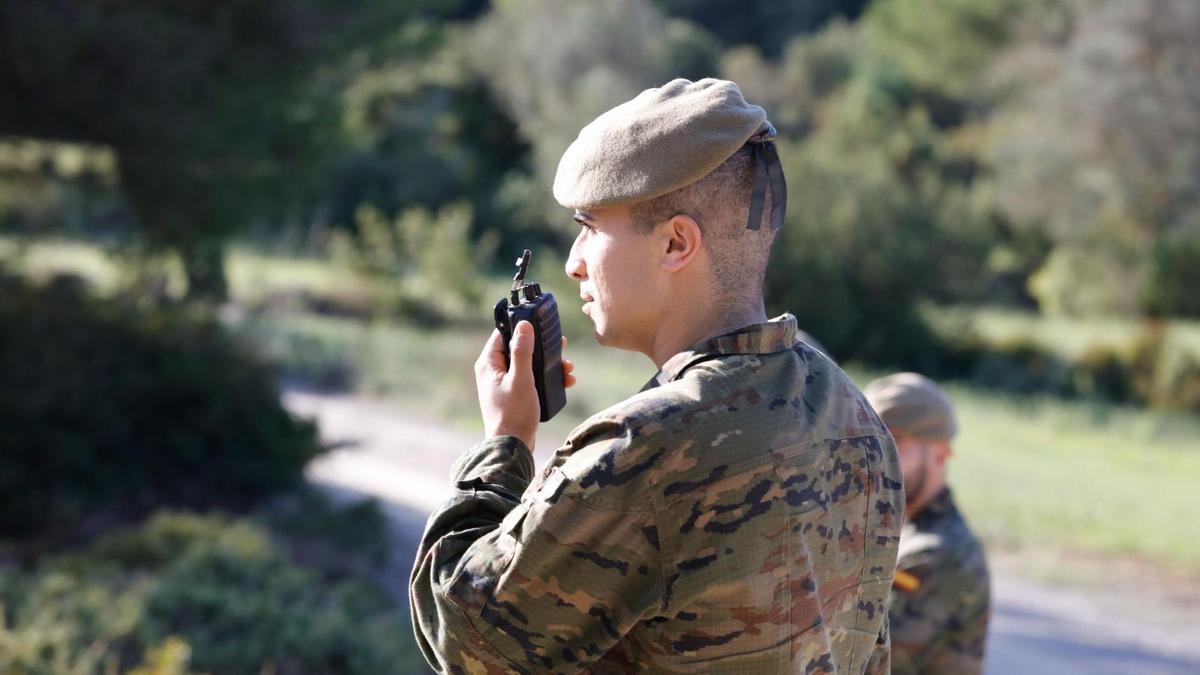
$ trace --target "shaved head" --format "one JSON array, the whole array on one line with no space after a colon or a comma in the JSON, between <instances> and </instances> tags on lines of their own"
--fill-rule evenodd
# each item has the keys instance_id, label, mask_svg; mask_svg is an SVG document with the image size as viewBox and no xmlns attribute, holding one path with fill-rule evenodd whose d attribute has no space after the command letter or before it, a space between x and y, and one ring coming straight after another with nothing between
<instances>
[{"instance_id":1,"label":"shaved head","mask_svg":"<svg viewBox=\"0 0 1200 675\"><path fill-rule=\"evenodd\" d=\"M767 262L776 233L770 228L771 196L768 190L762 213L762 221L758 230L747 229L754 174L754 156L751 148L745 146L711 172L696 182L662 196L635 204L630 208L634 227L647 234L659 223L677 215L687 215L694 219L700 227L710 263L710 272L719 304L737 305L761 298Z\"/></svg>"}]
</instances>

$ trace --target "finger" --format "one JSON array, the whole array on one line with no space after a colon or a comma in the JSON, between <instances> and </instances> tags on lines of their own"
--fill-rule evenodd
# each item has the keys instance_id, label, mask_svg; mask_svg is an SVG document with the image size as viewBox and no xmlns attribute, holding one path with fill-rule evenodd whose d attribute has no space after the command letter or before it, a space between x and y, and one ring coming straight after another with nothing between
<instances>
[{"instance_id":1,"label":"finger","mask_svg":"<svg viewBox=\"0 0 1200 675\"><path fill-rule=\"evenodd\" d=\"M567 340L566 336L562 336L562 341L561 345L564 349L567 345Z\"/></svg>"},{"instance_id":2,"label":"finger","mask_svg":"<svg viewBox=\"0 0 1200 675\"><path fill-rule=\"evenodd\" d=\"M563 374L563 378L564 388L568 388L573 387L577 380L573 373L575 366L571 360L563 358L565 359L561 359L561 366Z\"/></svg>"},{"instance_id":3,"label":"finger","mask_svg":"<svg viewBox=\"0 0 1200 675\"><path fill-rule=\"evenodd\" d=\"M504 374L507 370L503 338L499 330L493 330L474 366L477 373L490 372Z\"/></svg>"},{"instance_id":4,"label":"finger","mask_svg":"<svg viewBox=\"0 0 1200 675\"><path fill-rule=\"evenodd\" d=\"M513 383L514 387L523 386L527 380L532 381L532 357L535 336L532 325L527 321L520 321L513 331L513 338L510 344L511 365L508 371Z\"/></svg>"}]
</instances>

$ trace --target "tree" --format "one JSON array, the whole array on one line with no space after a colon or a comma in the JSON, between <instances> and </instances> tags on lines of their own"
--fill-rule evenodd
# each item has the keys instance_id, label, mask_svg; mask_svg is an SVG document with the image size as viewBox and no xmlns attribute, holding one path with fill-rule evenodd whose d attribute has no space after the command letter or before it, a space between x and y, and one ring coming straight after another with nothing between
<instances>
[{"instance_id":1,"label":"tree","mask_svg":"<svg viewBox=\"0 0 1200 675\"><path fill-rule=\"evenodd\" d=\"M0 34L6 36L0 66L0 99L22 103L0 107L0 134L101 143L117 153L121 185L138 216L145 240L150 246L176 248L184 261L191 297L221 298L225 291L221 250L225 238L254 220L293 205L337 141L339 72L334 66L352 51L361 51L389 25L413 12L413 3L354 0L171 1L137 0L115 3L92 0L48 0L36 3L0 1Z\"/></svg>"},{"instance_id":2,"label":"tree","mask_svg":"<svg viewBox=\"0 0 1200 675\"><path fill-rule=\"evenodd\" d=\"M1002 236L1003 224L986 189L990 179L980 156L979 132L1002 97L986 80L987 68L1007 42L996 35L1007 35L1023 0L945 0L899 1L873 4L856 27L833 23L820 33L796 38L789 44L774 80L777 117L794 142L783 147L789 187L789 216L767 277L768 302L795 312L803 325L839 358L855 358L915 369L935 367L939 346L918 312L920 302L976 300L984 291L989 248ZM927 59L910 58L925 48ZM787 108L801 101L801 110Z\"/></svg>"},{"instance_id":3,"label":"tree","mask_svg":"<svg viewBox=\"0 0 1200 675\"><path fill-rule=\"evenodd\" d=\"M1006 73L1030 81L1022 96L999 121L991 160L996 165L998 194L1005 211L1024 228L1047 228L1056 248L1039 276L1038 295L1048 307L1072 311L1194 313L1197 276L1183 271L1200 269L1195 241L1200 241L1200 4L1187 0L1105 0L1073 3L1062 28L1028 34L1008 59ZM1067 269L1084 267L1097 283L1085 289Z\"/></svg>"},{"instance_id":4,"label":"tree","mask_svg":"<svg viewBox=\"0 0 1200 675\"><path fill-rule=\"evenodd\" d=\"M486 77L496 95L532 147L533 174L511 174L497 198L509 202L525 221L536 226L562 219L562 211L549 198L549 190L560 156L582 127L600 113L650 87L657 86L677 76L700 77L716 73L716 42L689 22L668 19L647 0L616 0L601 3L516 0L499 4L479 22L471 34L473 62Z\"/></svg>"},{"instance_id":5,"label":"tree","mask_svg":"<svg viewBox=\"0 0 1200 675\"><path fill-rule=\"evenodd\" d=\"M794 37L787 45L778 63L765 58L757 47L745 46L728 49L721 58L721 76L736 82L748 99L764 107L781 135L793 138L803 137L812 131L823 111L839 98L836 94L847 84L854 72L858 54L864 45L859 27L841 20L830 21L820 32Z\"/></svg>"},{"instance_id":6,"label":"tree","mask_svg":"<svg viewBox=\"0 0 1200 675\"><path fill-rule=\"evenodd\" d=\"M854 20L870 4L870 0L807 0L803 2L780 2L769 0L758 0L735 2L727 0L656 0L656 4L670 15L685 18L698 24L717 35L725 44L733 46L746 45L755 47L770 57L777 57L789 41L797 35L813 32L823 28L826 22L836 17Z\"/></svg>"},{"instance_id":7,"label":"tree","mask_svg":"<svg viewBox=\"0 0 1200 675\"><path fill-rule=\"evenodd\" d=\"M397 30L373 62L355 72L345 92L343 124L348 146L327 169L313 198L323 204L328 222L352 226L359 207L367 204L390 215L416 206L436 210L452 202L470 200L479 229L505 229L508 221L494 209L495 194L504 175L527 165L529 144L501 108L484 77L470 62L471 41L464 39L465 25L416 19Z\"/></svg>"}]
</instances>

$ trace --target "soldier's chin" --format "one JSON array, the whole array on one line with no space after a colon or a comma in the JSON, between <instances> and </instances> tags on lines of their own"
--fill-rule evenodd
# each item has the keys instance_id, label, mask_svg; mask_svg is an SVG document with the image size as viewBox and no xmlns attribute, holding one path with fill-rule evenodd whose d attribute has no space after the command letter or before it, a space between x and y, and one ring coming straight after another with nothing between
<instances>
[{"instance_id":1,"label":"soldier's chin","mask_svg":"<svg viewBox=\"0 0 1200 675\"><path fill-rule=\"evenodd\" d=\"M591 302L585 302L581 310L588 318L592 324L593 328L593 334L598 343L602 345L608 345L604 338L604 323L596 317L593 313L594 304Z\"/></svg>"},{"instance_id":2,"label":"soldier's chin","mask_svg":"<svg viewBox=\"0 0 1200 675\"><path fill-rule=\"evenodd\" d=\"M603 346L612 346L611 342L607 340L605 334L599 325L593 320L593 334L597 342L598 343Z\"/></svg>"},{"instance_id":3,"label":"soldier's chin","mask_svg":"<svg viewBox=\"0 0 1200 675\"><path fill-rule=\"evenodd\" d=\"M614 332L603 324L594 322L593 334L598 344L607 347L627 351L631 351L640 352L641 350L630 340L628 335L624 335Z\"/></svg>"},{"instance_id":4,"label":"soldier's chin","mask_svg":"<svg viewBox=\"0 0 1200 675\"><path fill-rule=\"evenodd\" d=\"M620 349L628 349L617 335L613 335L611 331L605 329L607 328L604 324L593 321L593 334L598 344L602 346Z\"/></svg>"},{"instance_id":5,"label":"soldier's chin","mask_svg":"<svg viewBox=\"0 0 1200 675\"><path fill-rule=\"evenodd\" d=\"M593 305L591 311L586 313L593 325L593 334L596 340L600 345L617 349L625 350L638 351L636 347L631 343L629 334L622 334L619 329L606 322L603 314L596 311Z\"/></svg>"}]
</instances>

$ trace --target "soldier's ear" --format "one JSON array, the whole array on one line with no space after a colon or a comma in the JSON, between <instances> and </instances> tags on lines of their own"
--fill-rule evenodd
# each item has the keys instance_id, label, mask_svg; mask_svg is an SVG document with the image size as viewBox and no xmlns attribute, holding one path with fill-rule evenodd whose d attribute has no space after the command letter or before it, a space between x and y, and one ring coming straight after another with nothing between
<instances>
[{"instance_id":1,"label":"soldier's ear","mask_svg":"<svg viewBox=\"0 0 1200 675\"><path fill-rule=\"evenodd\" d=\"M949 442L945 441L940 441L934 444L934 461L939 465L944 465L947 460L953 455L953 450Z\"/></svg>"},{"instance_id":2,"label":"soldier's ear","mask_svg":"<svg viewBox=\"0 0 1200 675\"><path fill-rule=\"evenodd\" d=\"M699 253L702 243L702 235L699 225L692 217L682 214L678 214L659 224L657 229L660 236L659 242L662 268L669 272L676 272L685 268Z\"/></svg>"}]
</instances>

